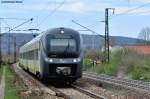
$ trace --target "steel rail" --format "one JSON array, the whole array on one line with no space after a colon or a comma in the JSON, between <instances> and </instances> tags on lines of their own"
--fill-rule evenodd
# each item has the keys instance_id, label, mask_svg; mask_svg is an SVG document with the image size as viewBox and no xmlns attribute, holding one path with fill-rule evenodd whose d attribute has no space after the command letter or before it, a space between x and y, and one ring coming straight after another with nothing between
<instances>
[{"instance_id":1,"label":"steel rail","mask_svg":"<svg viewBox=\"0 0 150 99\"><path fill-rule=\"evenodd\" d=\"M91 92L80 87L76 85L72 84L71 86L75 89L91 97L95 99L107 99L104 97Z\"/></svg>"},{"instance_id":2,"label":"steel rail","mask_svg":"<svg viewBox=\"0 0 150 99\"><path fill-rule=\"evenodd\" d=\"M51 85L48 85L48 86L42 82L38 80L37 79L37 78L32 75L30 75L30 73L25 72L22 68L17 65L19 64L15 64L14 63L13 68L15 72L19 71L20 72L24 75L29 79L30 79L31 83L34 83L34 85L38 86L44 89L49 89L55 92L56 94L56 96L61 97L65 99L70 99L72 98L68 95L59 90L59 88L57 88ZM102 96L96 95L96 94L84 89L77 86L78 85L73 85L72 83L71 88L71 89L75 90L86 95L91 97L95 99L107 99Z\"/></svg>"},{"instance_id":3,"label":"steel rail","mask_svg":"<svg viewBox=\"0 0 150 99\"><path fill-rule=\"evenodd\" d=\"M109 76L104 74L100 75L93 74L89 73L91 74L85 73L83 73L83 77L97 81L107 83L114 85L116 85L131 89L135 89L140 90L146 92L150 92L150 83L149 82L145 82L141 81L131 80L120 78Z\"/></svg>"},{"instance_id":4,"label":"steel rail","mask_svg":"<svg viewBox=\"0 0 150 99\"><path fill-rule=\"evenodd\" d=\"M53 91L53 92L56 92L52 94L52 95L58 96L56 97L61 97L65 99L69 99L71 98L67 95L61 92L52 86L47 87L46 85L37 79L37 78L23 70L20 66L17 65L19 64L13 64L13 69L15 73L19 72L23 74L21 75L23 75L27 78L29 79L28 82L29 84L29 81L31 85L35 85L39 87L39 89L40 87L42 91L49 93ZM52 91L49 91L49 89L52 90ZM23 82L25 80L24 78Z\"/></svg>"}]
</instances>

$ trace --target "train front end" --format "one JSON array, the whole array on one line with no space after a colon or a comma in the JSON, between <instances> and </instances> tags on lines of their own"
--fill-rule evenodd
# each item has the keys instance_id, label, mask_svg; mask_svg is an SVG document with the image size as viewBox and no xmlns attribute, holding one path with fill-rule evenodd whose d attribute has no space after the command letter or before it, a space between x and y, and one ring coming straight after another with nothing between
<instances>
[{"instance_id":1,"label":"train front end","mask_svg":"<svg viewBox=\"0 0 150 99\"><path fill-rule=\"evenodd\" d=\"M43 69L46 77L62 80L73 82L74 81L82 76L82 70L83 56L81 38L79 33L78 32L71 29L62 28L58 28L48 32L46 36L46 57L44 58L44 62Z\"/></svg>"}]
</instances>

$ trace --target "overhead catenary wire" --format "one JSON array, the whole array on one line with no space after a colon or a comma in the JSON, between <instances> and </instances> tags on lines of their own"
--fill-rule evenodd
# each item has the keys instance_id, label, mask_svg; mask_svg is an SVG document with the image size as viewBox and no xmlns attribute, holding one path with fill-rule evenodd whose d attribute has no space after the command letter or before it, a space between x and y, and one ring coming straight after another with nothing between
<instances>
[{"instance_id":1,"label":"overhead catenary wire","mask_svg":"<svg viewBox=\"0 0 150 99\"><path fill-rule=\"evenodd\" d=\"M89 31L90 31L95 34L96 34L101 37L104 38L104 36L99 34L99 33L96 32L88 28L87 27L80 24L73 20L72 21L72 22L84 28ZM84 29L84 31L85 31L85 30Z\"/></svg>"},{"instance_id":2,"label":"overhead catenary wire","mask_svg":"<svg viewBox=\"0 0 150 99\"><path fill-rule=\"evenodd\" d=\"M45 5L46 7L42 8L40 11L40 14L37 14L37 15L33 16L33 18L36 18L36 25L35 25L35 28L39 28L39 21L38 20L39 20L39 16L42 15L42 12L44 12L45 9L46 8L50 6L49 3L51 3L52 1L48 1L48 2L47 1ZM46 5L47 5L47 6ZM41 21L42 22L42 21Z\"/></svg>"},{"instance_id":3,"label":"overhead catenary wire","mask_svg":"<svg viewBox=\"0 0 150 99\"><path fill-rule=\"evenodd\" d=\"M39 21L39 25L43 24L47 19L49 17L53 15L59 8L63 6L66 1L67 0L63 0L58 6L51 11L51 13L49 13L40 23Z\"/></svg>"},{"instance_id":4,"label":"overhead catenary wire","mask_svg":"<svg viewBox=\"0 0 150 99\"><path fill-rule=\"evenodd\" d=\"M29 21L33 21L33 18L30 19L18 25L13 28L9 29L10 30L4 33L6 33L11 31L25 24L26 23L31 22Z\"/></svg>"},{"instance_id":5,"label":"overhead catenary wire","mask_svg":"<svg viewBox=\"0 0 150 99\"><path fill-rule=\"evenodd\" d=\"M121 13L115 14L116 15L110 18L111 19L115 17L121 16L122 15L129 14L131 12L136 11L136 10L144 7L150 5L150 2L146 3L142 5L138 6L134 8L129 9Z\"/></svg>"},{"instance_id":6,"label":"overhead catenary wire","mask_svg":"<svg viewBox=\"0 0 150 99\"><path fill-rule=\"evenodd\" d=\"M9 27L11 27L5 20L1 20Z\"/></svg>"},{"instance_id":7,"label":"overhead catenary wire","mask_svg":"<svg viewBox=\"0 0 150 99\"><path fill-rule=\"evenodd\" d=\"M43 4L46 6L40 10L40 13L33 17L37 17L41 15L42 13L43 11L44 13L45 8L49 7L51 4L48 3L53 3L53 1L49 0L51 1L46 2L46 4Z\"/></svg>"},{"instance_id":8,"label":"overhead catenary wire","mask_svg":"<svg viewBox=\"0 0 150 99\"><path fill-rule=\"evenodd\" d=\"M0 18L0 19L4 19L15 20L26 20L28 19L18 18L12 18L6 17L8 18Z\"/></svg>"},{"instance_id":9,"label":"overhead catenary wire","mask_svg":"<svg viewBox=\"0 0 150 99\"><path fill-rule=\"evenodd\" d=\"M141 14L139 15L150 14L150 10L144 10L146 11L141 11L133 13L130 14L136 15Z\"/></svg>"},{"instance_id":10,"label":"overhead catenary wire","mask_svg":"<svg viewBox=\"0 0 150 99\"><path fill-rule=\"evenodd\" d=\"M7 22L6 20L28 20L24 18L25 19L21 18L15 18L11 17L13 18L9 17L0 17L0 20L4 22L5 26L6 24L8 28L9 26L11 29L11 27ZM1 26L1 28L2 28L2 27ZM4 28L5 28L5 27L4 26Z\"/></svg>"},{"instance_id":11,"label":"overhead catenary wire","mask_svg":"<svg viewBox=\"0 0 150 99\"><path fill-rule=\"evenodd\" d=\"M101 23L98 21L96 21L96 22L87 26L88 27L95 27Z\"/></svg>"},{"instance_id":12,"label":"overhead catenary wire","mask_svg":"<svg viewBox=\"0 0 150 99\"><path fill-rule=\"evenodd\" d=\"M150 2L145 4L144 4L134 8L128 10L122 13L118 14L115 15L120 15L128 13L136 10L146 6L150 4Z\"/></svg>"}]
</instances>

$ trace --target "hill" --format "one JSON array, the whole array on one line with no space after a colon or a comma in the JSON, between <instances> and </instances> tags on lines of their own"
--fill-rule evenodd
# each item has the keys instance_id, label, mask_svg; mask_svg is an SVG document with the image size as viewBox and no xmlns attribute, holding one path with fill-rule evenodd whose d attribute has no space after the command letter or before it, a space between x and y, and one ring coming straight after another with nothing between
<instances>
[{"instance_id":1,"label":"hill","mask_svg":"<svg viewBox=\"0 0 150 99\"><path fill-rule=\"evenodd\" d=\"M9 49L8 50L9 44L9 35L10 37L10 52L13 53L14 51L14 39L12 38L16 37L16 43L17 49L18 51L19 47L30 41L30 40L34 38L35 37L33 36L38 34L34 34L34 35L30 33L11 33L10 36L7 32L5 35L4 33L1 37L2 41L2 53L7 53ZM98 50L99 49L103 47L104 45L104 39L97 35L92 35L82 34L83 40L83 45L85 50L96 49ZM133 45L137 45L141 43L138 42L139 40L135 38L124 37L120 36L111 36L110 38L111 40L111 44L112 42L114 43L121 46Z\"/></svg>"}]
</instances>

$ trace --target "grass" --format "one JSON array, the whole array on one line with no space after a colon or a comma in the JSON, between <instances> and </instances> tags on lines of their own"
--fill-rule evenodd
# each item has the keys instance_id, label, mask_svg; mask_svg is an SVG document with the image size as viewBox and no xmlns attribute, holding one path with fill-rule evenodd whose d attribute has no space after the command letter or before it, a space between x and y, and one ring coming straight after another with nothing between
<instances>
[{"instance_id":1,"label":"grass","mask_svg":"<svg viewBox=\"0 0 150 99\"><path fill-rule=\"evenodd\" d=\"M20 99L20 95L18 94L22 91L25 90L25 86L24 88L23 84L20 84L16 82L16 78L11 68L11 66L7 66L6 68L5 81L5 99Z\"/></svg>"},{"instance_id":2,"label":"grass","mask_svg":"<svg viewBox=\"0 0 150 99\"><path fill-rule=\"evenodd\" d=\"M106 64L104 69L104 73L108 74L109 75L115 75L116 74L118 70L120 65L121 65L122 57L123 57L123 53L120 49L116 54L115 52L113 56L112 54L112 58L110 64Z\"/></svg>"},{"instance_id":3,"label":"grass","mask_svg":"<svg viewBox=\"0 0 150 99\"><path fill-rule=\"evenodd\" d=\"M0 69L0 79L1 77L3 68L1 66Z\"/></svg>"},{"instance_id":4,"label":"grass","mask_svg":"<svg viewBox=\"0 0 150 99\"><path fill-rule=\"evenodd\" d=\"M97 64L96 67L95 71L93 70L91 69L93 69L91 63L86 58L84 63L85 65L86 70L85 68L85 70L89 71L89 70L94 72L98 72L96 73L100 74L102 73L114 76L117 76L119 72L124 73L122 74L126 76L124 77L128 77L129 79L140 80L146 81L150 81L150 57L147 57L142 54L136 52L132 50L124 49L123 50L119 50L113 53L111 53L111 58L110 58L111 60L109 64Z\"/></svg>"},{"instance_id":5,"label":"grass","mask_svg":"<svg viewBox=\"0 0 150 99\"><path fill-rule=\"evenodd\" d=\"M141 80L150 81L150 59L149 61L147 60L140 59L142 60L137 61L134 66L134 69L132 73L131 78L135 80L139 80L140 79Z\"/></svg>"},{"instance_id":6,"label":"grass","mask_svg":"<svg viewBox=\"0 0 150 99\"><path fill-rule=\"evenodd\" d=\"M91 60L90 59L86 59L83 61L84 67L85 70L89 70L91 68L92 64Z\"/></svg>"},{"instance_id":7,"label":"grass","mask_svg":"<svg viewBox=\"0 0 150 99\"><path fill-rule=\"evenodd\" d=\"M116 53L111 56L112 58L111 63L109 64L97 64L95 71L96 70L95 72L100 73L104 73L110 75L115 75L118 69L120 64L122 63L120 63L121 61L121 57L123 56L123 52L122 51L118 51L118 53ZM91 70L92 69L92 65L91 64L89 60L88 62L87 58L85 61L87 62L84 62L86 70L89 69Z\"/></svg>"}]
</instances>

